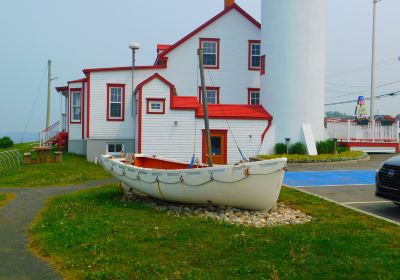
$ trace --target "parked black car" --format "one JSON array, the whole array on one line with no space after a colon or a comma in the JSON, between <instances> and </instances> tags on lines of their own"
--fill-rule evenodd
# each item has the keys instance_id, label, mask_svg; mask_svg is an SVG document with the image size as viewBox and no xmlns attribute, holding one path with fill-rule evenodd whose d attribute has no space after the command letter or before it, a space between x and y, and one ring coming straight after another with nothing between
<instances>
[{"instance_id":1,"label":"parked black car","mask_svg":"<svg viewBox=\"0 0 400 280\"><path fill-rule=\"evenodd\" d=\"M381 168L377 171L376 178L376 196L383 198L388 199L394 202L400 206L400 156L396 156L384 162Z\"/></svg>"}]
</instances>

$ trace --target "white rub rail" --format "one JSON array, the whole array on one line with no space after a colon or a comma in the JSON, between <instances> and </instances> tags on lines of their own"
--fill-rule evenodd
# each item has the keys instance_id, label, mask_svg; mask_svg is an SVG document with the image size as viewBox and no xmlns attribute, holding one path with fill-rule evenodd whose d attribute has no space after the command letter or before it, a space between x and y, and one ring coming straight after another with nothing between
<instances>
[{"instance_id":1,"label":"white rub rail","mask_svg":"<svg viewBox=\"0 0 400 280\"><path fill-rule=\"evenodd\" d=\"M397 122L394 122L393 125L383 125L379 122L369 122L368 125L359 125L354 121L349 120L327 119L327 131L331 137L345 142L376 142L395 143L399 143L399 134L400 130Z\"/></svg>"},{"instance_id":2,"label":"white rub rail","mask_svg":"<svg viewBox=\"0 0 400 280\"><path fill-rule=\"evenodd\" d=\"M46 129L45 129L39 133L40 146L50 146L53 139L54 139L59 135L60 131L60 121L58 121Z\"/></svg>"}]
</instances>

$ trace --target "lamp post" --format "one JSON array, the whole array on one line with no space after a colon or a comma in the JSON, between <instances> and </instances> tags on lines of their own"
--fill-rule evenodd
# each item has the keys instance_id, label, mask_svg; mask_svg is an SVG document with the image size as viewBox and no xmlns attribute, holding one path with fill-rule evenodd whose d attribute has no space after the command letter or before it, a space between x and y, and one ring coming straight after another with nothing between
<instances>
[{"instance_id":1,"label":"lamp post","mask_svg":"<svg viewBox=\"0 0 400 280\"><path fill-rule=\"evenodd\" d=\"M138 43L133 43L129 44L129 48L132 50L132 64L131 79L132 97L133 102L132 107L132 112L133 118L136 114L136 99L134 93L135 92L134 85L134 75L135 59L136 51L140 49L140 44Z\"/></svg>"},{"instance_id":2,"label":"lamp post","mask_svg":"<svg viewBox=\"0 0 400 280\"><path fill-rule=\"evenodd\" d=\"M370 121L374 123L374 114L375 108L374 108L375 88L375 43L376 23L376 5L377 3L383 1L381 0L373 0L373 20L372 41L372 53L371 74L371 88L370 109Z\"/></svg>"},{"instance_id":3,"label":"lamp post","mask_svg":"<svg viewBox=\"0 0 400 280\"><path fill-rule=\"evenodd\" d=\"M292 138L285 138L286 147L287 153L288 155L289 153L289 147L291 139Z\"/></svg>"}]
</instances>

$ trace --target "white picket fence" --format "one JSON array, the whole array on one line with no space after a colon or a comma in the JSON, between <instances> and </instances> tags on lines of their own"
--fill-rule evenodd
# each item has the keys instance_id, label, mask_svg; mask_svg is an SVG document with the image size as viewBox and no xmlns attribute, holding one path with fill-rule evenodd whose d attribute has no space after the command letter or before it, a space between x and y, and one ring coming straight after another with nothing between
<instances>
[{"instance_id":1,"label":"white picket fence","mask_svg":"<svg viewBox=\"0 0 400 280\"><path fill-rule=\"evenodd\" d=\"M358 125L353 121L348 120L328 119L327 122L327 130L330 136L331 137L342 141L353 142L351 141L370 142L400 143L399 136L400 130L397 122L392 125L390 126L384 126L379 122L371 122L367 125Z\"/></svg>"}]
</instances>

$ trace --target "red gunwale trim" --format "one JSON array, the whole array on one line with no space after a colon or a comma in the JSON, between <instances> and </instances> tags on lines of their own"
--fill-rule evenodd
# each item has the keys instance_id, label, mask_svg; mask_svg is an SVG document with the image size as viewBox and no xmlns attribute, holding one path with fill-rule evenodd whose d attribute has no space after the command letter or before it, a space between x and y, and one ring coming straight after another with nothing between
<instances>
[{"instance_id":1,"label":"red gunwale trim","mask_svg":"<svg viewBox=\"0 0 400 280\"><path fill-rule=\"evenodd\" d=\"M252 45L255 44L261 44L261 41L259 40L249 40L248 49L248 70L253 71L260 71L261 67L261 56L260 59L260 67L252 67Z\"/></svg>"},{"instance_id":2,"label":"red gunwale trim","mask_svg":"<svg viewBox=\"0 0 400 280\"><path fill-rule=\"evenodd\" d=\"M260 75L265 75L266 71L266 55L262 55L260 59Z\"/></svg>"},{"instance_id":3,"label":"red gunwale trim","mask_svg":"<svg viewBox=\"0 0 400 280\"><path fill-rule=\"evenodd\" d=\"M248 88L248 105L254 105L252 106L256 105L260 105L258 104L251 104L251 92L259 92L259 94L261 93L260 90L260 88Z\"/></svg>"},{"instance_id":4,"label":"red gunwale trim","mask_svg":"<svg viewBox=\"0 0 400 280\"><path fill-rule=\"evenodd\" d=\"M199 48L203 49L202 44L204 42L215 42L217 47L217 51L216 56L217 54L216 60L217 64L215 65L204 65L204 68L207 69L219 69L220 63L220 39L218 38L199 38Z\"/></svg>"},{"instance_id":5,"label":"red gunwale trim","mask_svg":"<svg viewBox=\"0 0 400 280\"><path fill-rule=\"evenodd\" d=\"M81 124L82 118L82 101L81 104L81 117L79 121L73 121L72 118L72 93L77 92L81 93L80 94L81 100L82 98L82 88L70 88L69 99L69 108L70 114L69 112L70 119L70 123L73 124Z\"/></svg>"},{"instance_id":6,"label":"red gunwale trim","mask_svg":"<svg viewBox=\"0 0 400 280\"><path fill-rule=\"evenodd\" d=\"M227 134L228 130L222 129L214 129L216 130L211 129L210 132L210 134L215 133L222 133L224 134L223 138L224 136L223 142L224 140L224 156L223 160L225 165L227 162L227 153L228 143ZM202 163L206 163L207 160L206 155L207 154L206 147L206 140L205 129L202 129Z\"/></svg>"},{"instance_id":7,"label":"red gunwale trim","mask_svg":"<svg viewBox=\"0 0 400 280\"><path fill-rule=\"evenodd\" d=\"M196 29L184 37L166 50L164 52L160 54L160 58L164 57L166 55L179 46L210 25L229 12L234 9L238 12L258 28L261 29L261 24L236 4L233 4L233 5L226 9L225 9L221 12Z\"/></svg>"},{"instance_id":8,"label":"red gunwale trim","mask_svg":"<svg viewBox=\"0 0 400 280\"><path fill-rule=\"evenodd\" d=\"M146 113L149 114L165 114L165 100L167 99L163 98L147 98L146 101L147 105L146 103ZM163 105L162 110L163 108L162 112L151 112L150 109L150 102L153 102L151 101L162 102Z\"/></svg>"},{"instance_id":9,"label":"red gunwale trim","mask_svg":"<svg viewBox=\"0 0 400 280\"><path fill-rule=\"evenodd\" d=\"M125 113L125 84L121 84L107 83L107 121L114 122L120 122L124 121ZM112 88L121 88L122 90L122 96L121 113L121 117L115 118L117 117L110 117L110 89Z\"/></svg>"},{"instance_id":10,"label":"red gunwale trim","mask_svg":"<svg viewBox=\"0 0 400 280\"><path fill-rule=\"evenodd\" d=\"M215 90L217 95L217 103L215 104L220 104L220 87L206 87L206 90ZM198 98L200 104L202 104L202 89L203 88L199 87L198 96L199 100ZM210 105L212 105L211 103Z\"/></svg>"}]
</instances>

